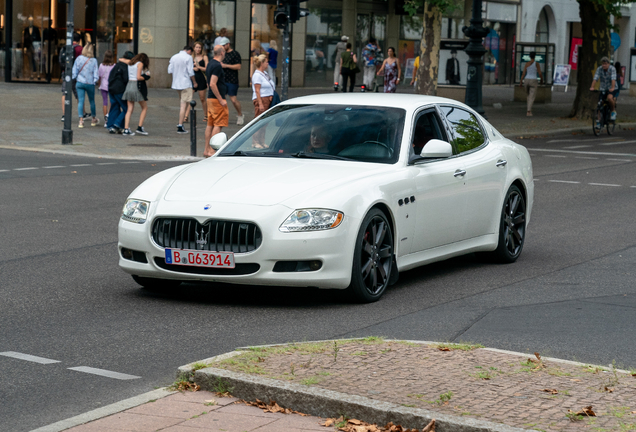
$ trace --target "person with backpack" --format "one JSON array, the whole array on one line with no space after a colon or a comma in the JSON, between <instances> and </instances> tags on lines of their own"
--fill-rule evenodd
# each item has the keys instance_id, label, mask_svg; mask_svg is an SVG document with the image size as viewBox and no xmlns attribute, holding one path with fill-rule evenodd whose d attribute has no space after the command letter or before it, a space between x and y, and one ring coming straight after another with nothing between
<instances>
[{"instance_id":1,"label":"person with backpack","mask_svg":"<svg viewBox=\"0 0 636 432\"><path fill-rule=\"evenodd\" d=\"M111 106L108 119L107 128L111 134L122 133L127 109L127 102L122 99L128 83L129 77L128 67L134 55L131 51L126 51L122 57L118 59L117 63L110 72L108 80L109 93Z\"/></svg>"}]
</instances>

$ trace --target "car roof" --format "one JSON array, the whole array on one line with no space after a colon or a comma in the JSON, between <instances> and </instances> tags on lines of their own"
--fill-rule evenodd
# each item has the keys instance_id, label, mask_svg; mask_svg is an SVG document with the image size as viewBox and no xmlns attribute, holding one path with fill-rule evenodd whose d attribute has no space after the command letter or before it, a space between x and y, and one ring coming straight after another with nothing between
<instances>
[{"instance_id":1,"label":"car roof","mask_svg":"<svg viewBox=\"0 0 636 432\"><path fill-rule=\"evenodd\" d=\"M367 92L351 93L340 93L332 92L328 93L305 96L290 99L282 103L286 105L307 104L349 105L379 106L388 107L403 108L409 110L414 110L422 106L432 104L451 104L471 109L463 103L451 99L439 97L422 95L408 94L391 94Z\"/></svg>"}]
</instances>

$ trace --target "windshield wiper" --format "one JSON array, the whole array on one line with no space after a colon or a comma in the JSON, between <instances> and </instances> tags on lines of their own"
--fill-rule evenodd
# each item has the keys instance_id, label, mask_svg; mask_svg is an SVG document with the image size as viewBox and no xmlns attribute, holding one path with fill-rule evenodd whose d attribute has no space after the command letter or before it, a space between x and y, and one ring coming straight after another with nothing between
<instances>
[{"instance_id":1,"label":"windshield wiper","mask_svg":"<svg viewBox=\"0 0 636 432\"><path fill-rule=\"evenodd\" d=\"M235 153L221 154L218 156L249 156L247 157L256 156L268 156L268 155L261 152L260 153L252 152L248 152L250 153L240 150L238 151L233 152Z\"/></svg>"},{"instance_id":2,"label":"windshield wiper","mask_svg":"<svg viewBox=\"0 0 636 432\"><path fill-rule=\"evenodd\" d=\"M314 153L310 153L303 151L298 151L300 152L290 154L290 156L298 158L305 158L320 159L343 160L350 160L349 158L338 156L326 154Z\"/></svg>"}]
</instances>

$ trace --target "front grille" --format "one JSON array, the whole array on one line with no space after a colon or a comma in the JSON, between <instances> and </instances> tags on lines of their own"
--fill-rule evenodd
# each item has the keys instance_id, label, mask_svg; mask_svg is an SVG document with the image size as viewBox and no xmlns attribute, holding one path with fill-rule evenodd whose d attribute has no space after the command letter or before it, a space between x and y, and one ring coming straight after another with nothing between
<instances>
[{"instance_id":1,"label":"front grille","mask_svg":"<svg viewBox=\"0 0 636 432\"><path fill-rule=\"evenodd\" d=\"M200 224L197 220L189 218L159 218L154 221L152 232L152 237L156 244L164 248L170 248L240 253L255 251L261 245L262 239L261 231L255 224L246 222L210 220Z\"/></svg>"}]
</instances>

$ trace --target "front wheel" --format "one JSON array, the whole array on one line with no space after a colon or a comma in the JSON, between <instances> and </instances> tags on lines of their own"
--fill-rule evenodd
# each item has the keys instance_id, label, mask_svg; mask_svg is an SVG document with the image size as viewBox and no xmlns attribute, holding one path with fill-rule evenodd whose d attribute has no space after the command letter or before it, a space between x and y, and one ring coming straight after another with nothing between
<instances>
[{"instance_id":1,"label":"front wheel","mask_svg":"<svg viewBox=\"0 0 636 432\"><path fill-rule=\"evenodd\" d=\"M592 119L593 123L593 131L595 136L599 136L602 129L603 123L603 115L601 110L597 108L595 111Z\"/></svg>"},{"instance_id":2,"label":"front wheel","mask_svg":"<svg viewBox=\"0 0 636 432\"><path fill-rule=\"evenodd\" d=\"M614 131L615 127L615 121L608 120L607 124L606 125L607 134L610 135L612 135ZM609 118L609 115L608 116Z\"/></svg>"},{"instance_id":3,"label":"front wheel","mask_svg":"<svg viewBox=\"0 0 636 432\"><path fill-rule=\"evenodd\" d=\"M372 209L364 219L356 239L354 254L351 283L347 290L354 300L361 303L369 303L379 300L391 282L391 273L397 270L393 267L394 241L391 227L384 213L377 209Z\"/></svg>"},{"instance_id":4,"label":"front wheel","mask_svg":"<svg viewBox=\"0 0 636 432\"><path fill-rule=\"evenodd\" d=\"M512 185L509 189L505 198L500 220L499 237L497 249L493 252L498 262L511 263L517 260L522 251L525 239L526 227L526 204L523 195L517 186Z\"/></svg>"}]
</instances>

